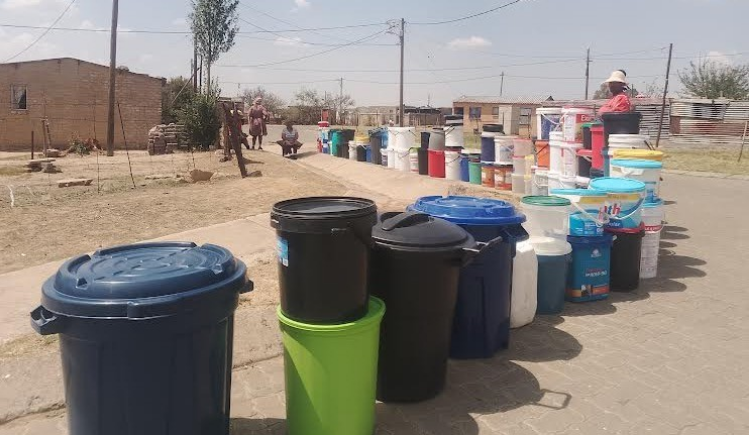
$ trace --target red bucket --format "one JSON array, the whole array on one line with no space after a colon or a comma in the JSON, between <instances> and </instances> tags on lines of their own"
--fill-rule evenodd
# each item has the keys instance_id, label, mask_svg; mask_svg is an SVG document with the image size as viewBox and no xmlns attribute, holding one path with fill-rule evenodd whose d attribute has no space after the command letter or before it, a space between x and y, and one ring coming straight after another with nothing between
<instances>
[{"instance_id":1,"label":"red bucket","mask_svg":"<svg viewBox=\"0 0 753 435\"><path fill-rule=\"evenodd\" d=\"M604 162L602 153L604 145L604 129L603 125L593 125L591 128L591 135L592 157L592 168L603 170Z\"/></svg>"},{"instance_id":2,"label":"red bucket","mask_svg":"<svg viewBox=\"0 0 753 435\"><path fill-rule=\"evenodd\" d=\"M443 150L436 150L428 149L428 173L430 177L439 178L445 178L445 154Z\"/></svg>"}]
</instances>

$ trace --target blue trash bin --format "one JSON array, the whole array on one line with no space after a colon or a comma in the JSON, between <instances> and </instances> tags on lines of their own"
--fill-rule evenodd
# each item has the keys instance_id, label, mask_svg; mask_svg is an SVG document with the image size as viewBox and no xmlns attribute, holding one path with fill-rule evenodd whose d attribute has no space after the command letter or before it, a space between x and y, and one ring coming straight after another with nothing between
<instances>
[{"instance_id":1,"label":"blue trash bin","mask_svg":"<svg viewBox=\"0 0 753 435\"><path fill-rule=\"evenodd\" d=\"M172 433L185 435L228 434L232 366L233 320L240 294L251 289L246 273L246 266L225 249L214 245L197 246L186 242L157 242L114 247L70 259L42 286L42 304L31 313L31 326L42 335L59 334L69 432L78 435L161 435Z\"/></svg>"},{"instance_id":2,"label":"blue trash bin","mask_svg":"<svg viewBox=\"0 0 753 435\"><path fill-rule=\"evenodd\" d=\"M456 359L489 358L499 349L505 349L509 345L512 269L517 242L527 239L528 235L521 225L525 220L525 216L515 210L514 206L508 202L494 199L460 196L429 196L420 198L407 209L423 212L458 224L472 235L478 242L488 242L498 237L502 238L503 242L485 251L461 270L451 343L450 357Z\"/></svg>"}]
</instances>

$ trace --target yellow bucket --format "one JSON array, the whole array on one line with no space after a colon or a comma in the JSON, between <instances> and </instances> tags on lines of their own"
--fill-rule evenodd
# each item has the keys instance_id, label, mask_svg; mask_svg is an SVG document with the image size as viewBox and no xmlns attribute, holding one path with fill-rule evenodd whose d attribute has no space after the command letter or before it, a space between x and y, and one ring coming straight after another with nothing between
<instances>
[{"instance_id":1,"label":"yellow bucket","mask_svg":"<svg viewBox=\"0 0 753 435\"><path fill-rule=\"evenodd\" d=\"M658 161L662 161L664 153L660 151L640 149L615 149L609 150L613 152L613 159L637 159Z\"/></svg>"}]
</instances>

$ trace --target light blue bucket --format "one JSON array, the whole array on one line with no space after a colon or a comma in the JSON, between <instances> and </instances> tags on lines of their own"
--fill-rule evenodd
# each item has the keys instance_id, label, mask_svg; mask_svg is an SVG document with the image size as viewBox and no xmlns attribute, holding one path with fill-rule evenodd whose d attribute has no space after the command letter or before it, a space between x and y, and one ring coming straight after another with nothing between
<instances>
[{"instance_id":1,"label":"light blue bucket","mask_svg":"<svg viewBox=\"0 0 753 435\"><path fill-rule=\"evenodd\" d=\"M646 187L645 183L635 180L623 178L612 178L606 177L592 180L589 187L590 189L607 193L606 203L603 210L609 218L608 226L614 228L636 228L640 227L642 221L641 208L645 199L646 191Z\"/></svg>"},{"instance_id":2,"label":"light blue bucket","mask_svg":"<svg viewBox=\"0 0 753 435\"><path fill-rule=\"evenodd\" d=\"M551 195L565 198L571 200L571 206L574 210L569 217L569 230L568 234L572 236L601 236L604 232L604 227L607 223L607 219L603 210L607 199L607 194L601 191L586 189L552 189L550 193Z\"/></svg>"}]
</instances>

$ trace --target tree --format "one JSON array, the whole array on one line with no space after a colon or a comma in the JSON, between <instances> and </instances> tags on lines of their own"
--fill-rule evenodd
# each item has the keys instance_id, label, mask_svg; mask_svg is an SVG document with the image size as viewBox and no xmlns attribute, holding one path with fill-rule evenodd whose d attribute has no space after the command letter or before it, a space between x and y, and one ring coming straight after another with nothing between
<instances>
[{"instance_id":1,"label":"tree","mask_svg":"<svg viewBox=\"0 0 753 435\"><path fill-rule=\"evenodd\" d=\"M180 109L178 118L185 126L186 132L191 142L192 146L205 150L217 142L222 124L217 108L217 103L219 96L219 90L215 87L210 87L205 94L193 94L184 107Z\"/></svg>"},{"instance_id":2,"label":"tree","mask_svg":"<svg viewBox=\"0 0 753 435\"><path fill-rule=\"evenodd\" d=\"M696 62L690 61L690 66L682 71L678 71L680 80L684 88L684 93L688 96L707 99L726 98L737 100L747 100L749 95L749 80L748 75L749 65L732 65L704 58Z\"/></svg>"},{"instance_id":3,"label":"tree","mask_svg":"<svg viewBox=\"0 0 753 435\"><path fill-rule=\"evenodd\" d=\"M177 122L181 111L192 99L194 95L194 91L190 79L181 76L168 79L162 90L162 123L168 124L169 123Z\"/></svg>"},{"instance_id":4,"label":"tree","mask_svg":"<svg viewBox=\"0 0 753 435\"><path fill-rule=\"evenodd\" d=\"M281 115L283 108L287 105L282 98L260 86L255 87L257 88L249 89L244 89L242 93L242 99L246 105L251 105L256 97L261 97L263 101L262 103L268 111L274 115Z\"/></svg>"},{"instance_id":5,"label":"tree","mask_svg":"<svg viewBox=\"0 0 753 435\"><path fill-rule=\"evenodd\" d=\"M608 85L606 83L602 83L599 88L595 91L593 95L593 99L607 99L611 98L611 93L610 93Z\"/></svg>"},{"instance_id":6,"label":"tree","mask_svg":"<svg viewBox=\"0 0 753 435\"><path fill-rule=\"evenodd\" d=\"M206 67L206 73L207 89L211 88L211 65L217 61L222 53L227 52L234 44L236 35L239 30L237 25L238 19L237 8L240 0L192 0L192 11L188 17L196 45Z\"/></svg>"}]
</instances>

